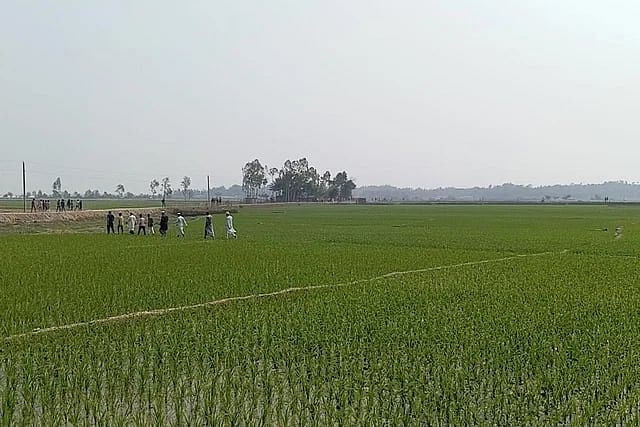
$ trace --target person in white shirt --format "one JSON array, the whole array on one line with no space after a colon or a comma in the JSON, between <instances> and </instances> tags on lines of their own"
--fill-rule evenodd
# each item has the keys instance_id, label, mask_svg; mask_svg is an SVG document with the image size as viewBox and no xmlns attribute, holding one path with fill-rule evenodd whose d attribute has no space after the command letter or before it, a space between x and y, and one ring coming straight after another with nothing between
<instances>
[{"instance_id":1,"label":"person in white shirt","mask_svg":"<svg viewBox=\"0 0 640 427\"><path fill-rule=\"evenodd\" d=\"M230 236L236 239L237 237L237 233L233 225L233 218L228 210L225 214L226 216L226 236L227 240Z\"/></svg>"},{"instance_id":2,"label":"person in white shirt","mask_svg":"<svg viewBox=\"0 0 640 427\"><path fill-rule=\"evenodd\" d=\"M136 221L136 216L132 213L130 213L128 220L129 233L131 234L135 234L135 230L137 219Z\"/></svg>"},{"instance_id":3,"label":"person in white shirt","mask_svg":"<svg viewBox=\"0 0 640 427\"><path fill-rule=\"evenodd\" d=\"M138 231L138 235L140 235L140 233L144 233L142 234L146 235L146 220L142 213L141 215L140 213L139 220Z\"/></svg>"},{"instance_id":4,"label":"person in white shirt","mask_svg":"<svg viewBox=\"0 0 640 427\"><path fill-rule=\"evenodd\" d=\"M178 212L176 220L177 236L180 237L185 237L185 235L184 228L188 225L186 219L181 215L183 214L179 213Z\"/></svg>"}]
</instances>

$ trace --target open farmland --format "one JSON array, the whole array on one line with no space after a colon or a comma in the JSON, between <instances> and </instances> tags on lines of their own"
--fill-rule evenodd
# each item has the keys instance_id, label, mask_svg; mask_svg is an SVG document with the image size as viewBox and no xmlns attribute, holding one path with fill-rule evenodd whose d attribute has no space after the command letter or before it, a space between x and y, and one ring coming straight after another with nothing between
<instances>
[{"instance_id":1,"label":"open farmland","mask_svg":"<svg viewBox=\"0 0 640 427\"><path fill-rule=\"evenodd\" d=\"M234 218L240 237L237 241L202 241L202 220L191 220L185 240L176 239L171 226L169 238L78 233L0 235L0 243L0 418L2 424L221 424L230 425L383 424L621 424L638 422L640 403L640 308L639 208L591 206L296 206L271 208L242 209ZM218 238L222 233L222 216L214 218ZM621 239L614 236L615 226L624 226Z\"/></svg>"}]
</instances>

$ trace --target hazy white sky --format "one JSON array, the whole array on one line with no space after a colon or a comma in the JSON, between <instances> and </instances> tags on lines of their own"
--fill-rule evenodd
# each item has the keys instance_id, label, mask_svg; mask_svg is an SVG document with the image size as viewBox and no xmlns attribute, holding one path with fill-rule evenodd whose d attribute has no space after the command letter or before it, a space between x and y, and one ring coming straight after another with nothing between
<instances>
[{"instance_id":1,"label":"hazy white sky","mask_svg":"<svg viewBox=\"0 0 640 427\"><path fill-rule=\"evenodd\" d=\"M60 175L65 189L83 191L89 188L112 191L119 182L133 192L145 191L151 178L169 175L175 183L184 175L191 175L194 187L205 187L208 173L214 185L240 183L242 164L257 157L270 166L279 166L286 159L305 156L320 169L346 169L359 183L430 187L487 185L507 182L530 184L640 180L640 2L587 0L439 0L414 0L168 1L4 0L0 16L0 192L20 190L20 160L28 164L28 189L50 190L54 178Z\"/></svg>"}]
</instances>

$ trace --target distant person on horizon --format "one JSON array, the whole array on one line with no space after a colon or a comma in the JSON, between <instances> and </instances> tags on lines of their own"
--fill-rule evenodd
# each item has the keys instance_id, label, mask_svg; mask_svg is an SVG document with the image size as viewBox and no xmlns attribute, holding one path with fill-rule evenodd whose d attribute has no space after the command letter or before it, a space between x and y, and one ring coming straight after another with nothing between
<instances>
[{"instance_id":1,"label":"distant person on horizon","mask_svg":"<svg viewBox=\"0 0 640 427\"><path fill-rule=\"evenodd\" d=\"M213 218L209 211L206 214L205 220L204 237L205 241L209 236L215 240L215 236L213 224Z\"/></svg>"},{"instance_id":2,"label":"distant person on horizon","mask_svg":"<svg viewBox=\"0 0 640 427\"><path fill-rule=\"evenodd\" d=\"M168 229L168 217L165 211L163 210L161 214L160 224L160 228L159 230L162 237L166 237Z\"/></svg>"},{"instance_id":3,"label":"distant person on horizon","mask_svg":"<svg viewBox=\"0 0 640 427\"><path fill-rule=\"evenodd\" d=\"M139 215L138 230L138 234L139 236L142 231L143 235L146 235L146 220L142 213Z\"/></svg>"},{"instance_id":4,"label":"distant person on horizon","mask_svg":"<svg viewBox=\"0 0 640 427\"><path fill-rule=\"evenodd\" d=\"M162 208L166 208L166 200L164 194L163 197L161 201L162 205Z\"/></svg>"},{"instance_id":5,"label":"distant person on horizon","mask_svg":"<svg viewBox=\"0 0 640 427\"><path fill-rule=\"evenodd\" d=\"M60 199L57 199L56 202L56 212L59 212L61 210L60 205Z\"/></svg>"},{"instance_id":6,"label":"distant person on horizon","mask_svg":"<svg viewBox=\"0 0 640 427\"><path fill-rule=\"evenodd\" d=\"M118 231L118 234L122 234L124 231L124 219L121 212L119 212L118 215L118 223L117 227Z\"/></svg>"},{"instance_id":7,"label":"distant person on horizon","mask_svg":"<svg viewBox=\"0 0 640 427\"><path fill-rule=\"evenodd\" d=\"M35 212L36 210L36 200L34 197L31 202L31 208L30 212Z\"/></svg>"},{"instance_id":8,"label":"distant person on horizon","mask_svg":"<svg viewBox=\"0 0 640 427\"><path fill-rule=\"evenodd\" d=\"M155 235L154 222L153 218L152 218L151 214L147 214L147 226L149 229L151 235Z\"/></svg>"},{"instance_id":9,"label":"distant person on horizon","mask_svg":"<svg viewBox=\"0 0 640 427\"><path fill-rule=\"evenodd\" d=\"M233 222L233 218L230 212L226 211L225 215L226 217L225 222L226 220L226 237L228 240L231 235L234 239L237 239L237 233L234 227Z\"/></svg>"},{"instance_id":10,"label":"distant person on horizon","mask_svg":"<svg viewBox=\"0 0 640 427\"><path fill-rule=\"evenodd\" d=\"M111 233L115 234L114 225L115 216L113 215L112 211L108 211L107 218L106 216L107 224L107 234L111 234Z\"/></svg>"},{"instance_id":11,"label":"distant person on horizon","mask_svg":"<svg viewBox=\"0 0 640 427\"><path fill-rule=\"evenodd\" d=\"M131 211L128 220L129 234L133 235L134 234L135 234L136 221L136 217Z\"/></svg>"},{"instance_id":12,"label":"distant person on horizon","mask_svg":"<svg viewBox=\"0 0 640 427\"><path fill-rule=\"evenodd\" d=\"M183 214L179 213L176 219L177 235L177 237L185 237L185 233L184 228L188 225L186 219L181 215Z\"/></svg>"},{"instance_id":13,"label":"distant person on horizon","mask_svg":"<svg viewBox=\"0 0 640 427\"><path fill-rule=\"evenodd\" d=\"M78 200L79 211L80 209L82 212L83 208L83 202L81 198L80 200Z\"/></svg>"},{"instance_id":14,"label":"distant person on horizon","mask_svg":"<svg viewBox=\"0 0 640 427\"><path fill-rule=\"evenodd\" d=\"M63 213L66 209L65 208L65 203L66 203L64 198L62 198L60 200L61 206L61 210Z\"/></svg>"}]
</instances>

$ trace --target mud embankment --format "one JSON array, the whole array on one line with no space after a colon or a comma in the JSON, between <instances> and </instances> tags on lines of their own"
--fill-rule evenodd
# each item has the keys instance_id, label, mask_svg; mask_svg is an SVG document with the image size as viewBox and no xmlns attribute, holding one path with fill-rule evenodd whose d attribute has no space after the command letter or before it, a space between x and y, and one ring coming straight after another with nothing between
<instances>
[{"instance_id":1,"label":"mud embankment","mask_svg":"<svg viewBox=\"0 0 640 427\"><path fill-rule=\"evenodd\" d=\"M10 225L40 223L77 222L99 220L104 219L108 212L110 210L116 215L120 213L128 217L130 211L137 216L141 214L145 215L150 214L155 218L159 217L163 209L159 208L115 208L115 209L92 210L56 212L14 213L0 213L0 225ZM205 215L208 210L207 208L193 207L184 207L182 208L168 208L164 210L171 216L175 216L179 212L188 217ZM218 214L223 213L227 210L233 212L237 212L237 208L218 207L214 207L209 211L213 214Z\"/></svg>"}]
</instances>

